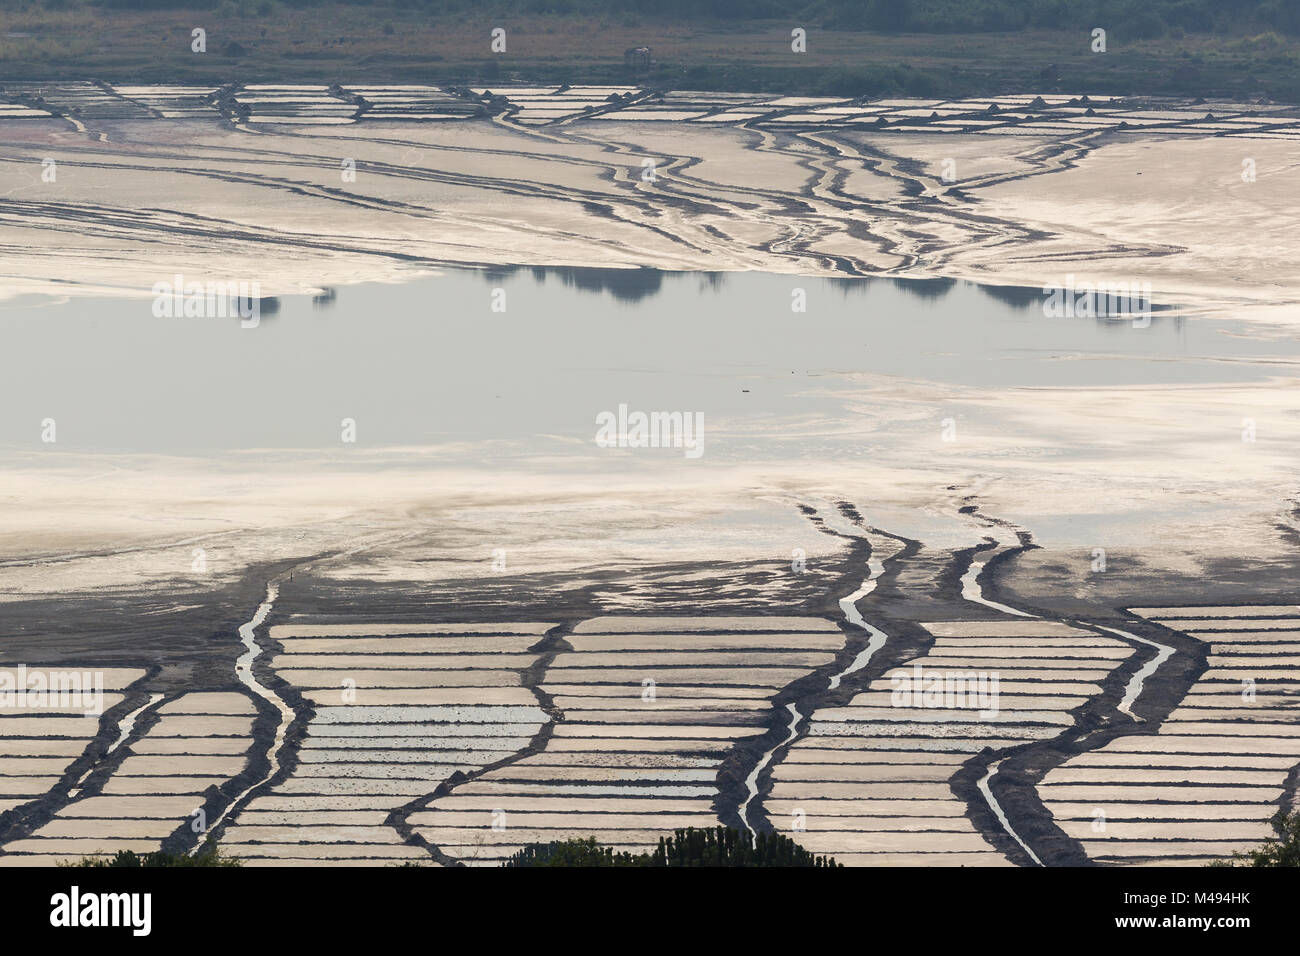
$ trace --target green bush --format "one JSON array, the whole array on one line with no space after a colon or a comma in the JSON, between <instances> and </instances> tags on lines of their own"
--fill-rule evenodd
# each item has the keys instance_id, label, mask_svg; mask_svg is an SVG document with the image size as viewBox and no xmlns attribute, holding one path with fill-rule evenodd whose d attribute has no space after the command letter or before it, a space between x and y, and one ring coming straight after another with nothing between
<instances>
[{"instance_id":1,"label":"green bush","mask_svg":"<svg viewBox=\"0 0 1300 956\"><path fill-rule=\"evenodd\" d=\"M223 857L214 845L207 844L194 855L157 851L141 855L129 850L119 851L110 857L101 856L85 857L79 860L62 863L59 866L98 868L146 868L169 867L241 867L243 862L237 858Z\"/></svg>"},{"instance_id":2,"label":"green bush","mask_svg":"<svg viewBox=\"0 0 1300 956\"><path fill-rule=\"evenodd\" d=\"M1252 851L1235 853L1230 861L1219 861L1211 866L1260 867L1266 868L1283 867L1291 868L1300 866L1300 811L1289 813L1280 810L1273 820L1273 824L1279 831L1280 837L1267 839L1262 846Z\"/></svg>"},{"instance_id":3,"label":"green bush","mask_svg":"<svg viewBox=\"0 0 1300 956\"><path fill-rule=\"evenodd\" d=\"M617 853L610 848L601 846L593 836L526 846L509 858L503 865L507 867L838 867L833 858L818 856L802 848L790 838L776 833L760 833L752 842L748 833L733 828L720 826L709 829L689 828L675 831L673 837L661 837L655 851L643 854Z\"/></svg>"}]
</instances>

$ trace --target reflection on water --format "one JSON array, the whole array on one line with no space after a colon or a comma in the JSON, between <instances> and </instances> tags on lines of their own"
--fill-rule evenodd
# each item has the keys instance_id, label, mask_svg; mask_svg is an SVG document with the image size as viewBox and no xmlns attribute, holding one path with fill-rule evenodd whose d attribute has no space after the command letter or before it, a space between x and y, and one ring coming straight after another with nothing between
<instances>
[{"instance_id":1,"label":"reflection on water","mask_svg":"<svg viewBox=\"0 0 1300 956\"><path fill-rule=\"evenodd\" d=\"M402 284L366 284L282 299L255 330L216 318L156 318L147 299L14 300L0 312L6 344L0 363L0 445L29 450L46 418L58 421L59 449L186 454L241 449L338 447L343 419L353 419L360 447L486 442L591 444L596 415L620 407L701 412L710 423L710 454L720 447L718 430L734 424L853 420L855 403L903 380L980 389L1263 381L1298 357L1294 340L1251 338L1244 322L1156 317L1148 327L1106 318L1046 318L1041 291L979 286L952 280L846 279L542 267L459 271Z\"/></svg>"},{"instance_id":2,"label":"reflection on water","mask_svg":"<svg viewBox=\"0 0 1300 956\"><path fill-rule=\"evenodd\" d=\"M537 266L492 266L482 272L484 280L493 285L528 272L540 286L554 279L566 287L589 293L607 293L619 302L637 303L657 295L663 290L665 272L653 269L627 269ZM872 283L889 283L904 293L928 301L937 301L948 295L960 285L970 285L951 278L851 278L830 277L820 280L838 288L846 295L861 294ZM995 300L1019 309L1042 308L1046 294L1036 287L977 285L979 290ZM1105 324L1107 318L1125 317L1135 310L1122 301L1117 307L1115 299L1104 294L1093 293L1086 296L1089 303L1087 313ZM724 292L729 278L728 273L714 272L691 273L699 282L701 290ZM335 290L328 289L312 301L332 305ZM1147 303L1151 312L1167 311L1169 306Z\"/></svg>"},{"instance_id":3,"label":"reflection on water","mask_svg":"<svg viewBox=\"0 0 1300 956\"><path fill-rule=\"evenodd\" d=\"M933 301L943 298L957 285L957 280L942 278L930 278L928 279L889 279L884 281L889 281L904 292L925 300ZM836 281L847 291L853 289L855 284L847 280L841 279Z\"/></svg>"},{"instance_id":4,"label":"reflection on water","mask_svg":"<svg viewBox=\"0 0 1300 956\"><path fill-rule=\"evenodd\" d=\"M493 266L483 272L484 278L494 284L526 273L531 274L537 284L544 285L553 280L568 288L584 292L607 293L619 302L636 303L660 293L665 273L652 269L630 269L526 266Z\"/></svg>"}]
</instances>

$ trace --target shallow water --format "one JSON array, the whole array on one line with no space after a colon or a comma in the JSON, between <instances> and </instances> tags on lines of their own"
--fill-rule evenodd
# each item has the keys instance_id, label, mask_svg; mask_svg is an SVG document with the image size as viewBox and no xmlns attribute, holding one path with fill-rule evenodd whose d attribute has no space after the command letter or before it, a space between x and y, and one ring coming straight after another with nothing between
<instances>
[{"instance_id":1,"label":"shallow water","mask_svg":"<svg viewBox=\"0 0 1300 956\"><path fill-rule=\"evenodd\" d=\"M403 284L369 284L340 288L332 297L283 299L252 328L241 328L238 318L155 318L148 299L15 300L0 310L7 346L0 361L0 445L38 449L42 419L56 419L59 450L197 454L243 449L337 449L344 418L356 420L358 447L442 445L447 455L500 451L591 451L596 415L625 403L631 410L702 412L709 425L709 456L761 458L789 453L754 445L752 433L796 432L800 421L851 421L850 399L899 380L981 388L1264 382L1300 358L1300 340L1257 337L1257 328L1231 319L1184 319L1157 311L1149 320L1044 317L1041 290L997 290L962 282L802 278L754 273L701 274L541 268L485 272L457 270ZM794 289L806 290L807 312L791 311ZM494 288L504 290L506 312L492 312Z\"/></svg>"}]
</instances>

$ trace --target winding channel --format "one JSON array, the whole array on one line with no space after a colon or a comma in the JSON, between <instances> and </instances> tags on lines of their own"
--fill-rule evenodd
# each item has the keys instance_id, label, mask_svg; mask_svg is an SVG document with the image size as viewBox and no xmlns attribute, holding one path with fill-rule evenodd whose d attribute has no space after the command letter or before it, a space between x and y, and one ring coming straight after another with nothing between
<instances>
[{"instance_id":1,"label":"winding channel","mask_svg":"<svg viewBox=\"0 0 1300 956\"><path fill-rule=\"evenodd\" d=\"M1136 641L1157 648L1157 654L1137 671L1129 681L1122 699L1117 706L1118 710L1138 722L1145 720L1132 712L1131 708L1143 691L1145 680L1156 672L1159 667L1174 654L1175 648L1122 630L1098 624L1094 626L1129 640Z\"/></svg>"},{"instance_id":2,"label":"winding channel","mask_svg":"<svg viewBox=\"0 0 1300 956\"><path fill-rule=\"evenodd\" d=\"M86 779L90 776L103 760L116 751L129 737L140 714L155 705L165 695L158 693L152 693L146 702L122 718L118 725L118 737L114 742L94 764L80 777L69 791L69 797L75 797Z\"/></svg>"},{"instance_id":3,"label":"winding channel","mask_svg":"<svg viewBox=\"0 0 1300 956\"><path fill-rule=\"evenodd\" d=\"M983 778L976 784L1005 831L1020 845L1037 866L1043 866L1042 861L1017 833L1011 825L1002 807L992 793L989 781L997 772L1003 760L998 760L989 766Z\"/></svg>"},{"instance_id":4,"label":"winding channel","mask_svg":"<svg viewBox=\"0 0 1300 956\"><path fill-rule=\"evenodd\" d=\"M977 603L1003 613L1021 617L1036 618L1037 616L988 599L984 595L982 586L978 580L988 562L973 562L961 579L961 592L963 599Z\"/></svg>"},{"instance_id":5,"label":"winding channel","mask_svg":"<svg viewBox=\"0 0 1300 956\"><path fill-rule=\"evenodd\" d=\"M287 572L268 581L266 595L251 619L239 627L238 632L245 650L236 661L236 676L253 694L265 700L280 712L272 747L268 754L270 766L266 774L230 801L208 828L209 833L215 831L230 813L241 804L250 792L270 780L280 770L280 756L284 746L287 729L295 717L294 712L282 698L259 682L253 672L253 664L263 651L256 641L255 631L264 622L271 611L278 596L279 581Z\"/></svg>"},{"instance_id":6,"label":"winding channel","mask_svg":"<svg viewBox=\"0 0 1300 956\"><path fill-rule=\"evenodd\" d=\"M962 598L1011 615L1042 620L1040 616L1016 609L988 599L984 596L983 587L979 580L987 562L976 562L972 560L971 566L961 578ZM989 781L996 774L1004 758L990 765L985 774L977 783L979 791L1007 834L1012 837L1038 866L1043 866L1042 861L1017 833L1012 826L1004 810L992 792Z\"/></svg>"},{"instance_id":7,"label":"winding channel","mask_svg":"<svg viewBox=\"0 0 1300 956\"><path fill-rule=\"evenodd\" d=\"M875 590L879 578L884 572L883 562L873 557L868 559L868 575L856 592L838 601L844 617L853 625L867 631L870 636L867 646L843 669L830 677L827 688L833 690L840 686L842 678L864 668L887 641L888 635L866 621L856 607L856 603L867 596Z\"/></svg>"},{"instance_id":8,"label":"winding channel","mask_svg":"<svg viewBox=\"0 0 1300 956\"><path fill-rule=\"evenodd\" d=\"M874 557L868 557L867 574L858 589L838 602L842 612L849 623L868 632L869 638L867 645L843 668L828 679L828 690L838 689L844 677L864 668L887 641L888 635L864 620L855 604L873 591L885 569L882 561ZM758 796L758 779L761 773L772 761L777 751L795 741L798 736L798 724L803 718L792 701L786 705L791 717L786 738L766 751L746 779L747 797L738 810L741 820L753 838L757 834L748 817L748 808Z\"/></svg>"},{"instance_id":9,"label":"winding channel","mask_svg":"<svg viewBox=\"0 0 1300 956\"><path fill-rule=\"evenodd\" d=\"M1132 676L1116 709L1138 722L1144 721L1130 709L1143 692L1146 679L1153 675L1161 665L1173 655L1175 648L1119 629L1099 624L1085 625L1114 634L1122 638L1156 648L1158 653ZM1006 606L985 597L979 578L987 563L972 561L972 565L961 578L962 598L1012 615L1043 620L1041 616ZM1003 760L998 760L991 765L982 779L976 785L1005 831L1019 844L1037 865L1043 865L1040 859L1016 832L992 791L989 782L996 773Z\"/></svg>"},{"instance_id":10,"label":"winding channel","mask_svg":"<svg viewBox=\"0 0 1300 956\"><path fill-rule=\"evenodd\" d=\"M766 752L746 779L747 796L740 808L740 818L751 835L752 840L758 833L750 823L748 817L749 806L758 795L757 782L760 774L771 762L777 750L793 742L798 734L797 728L802 716L794 703L790 702L786 706L791 715L786 738Z\"/></svg>"}]
</instances>

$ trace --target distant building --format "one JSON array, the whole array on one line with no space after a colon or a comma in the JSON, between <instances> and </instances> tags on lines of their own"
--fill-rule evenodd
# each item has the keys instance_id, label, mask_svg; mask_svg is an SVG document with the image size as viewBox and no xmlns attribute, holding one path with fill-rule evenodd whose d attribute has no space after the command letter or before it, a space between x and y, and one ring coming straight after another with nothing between
<instances>
[{"instance_id":1,"label":"distant building","mask_svg":"<svg viewBox=\"0 0 1300 956\"><path fill-rule=\"evenodd\" d=\"M647 46L627 48L624 52L625 65L630 69L640 72L649 71L651 64L651 48Z\"/></svg>"}]
</instances>

